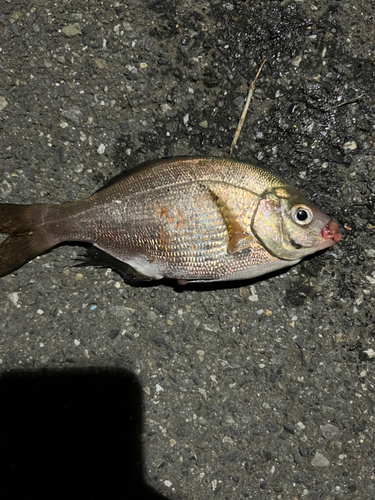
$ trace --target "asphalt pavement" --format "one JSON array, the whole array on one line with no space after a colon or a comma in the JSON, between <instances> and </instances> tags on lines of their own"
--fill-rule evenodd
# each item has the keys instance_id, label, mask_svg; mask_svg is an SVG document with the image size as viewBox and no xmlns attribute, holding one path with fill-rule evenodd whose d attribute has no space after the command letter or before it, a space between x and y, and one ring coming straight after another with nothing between
<instances>
[{"instance_id":1,"label":"asphalt pavement","mask_svg":"<svg viewBox=\"0 0 375 500\"><path fill-rule=\"evenodd\" d=\"M268 59L259 78L233 158L253 162L285 178L340 223L343 242L293 267L253 281L180 287L166 282L130 287L114 270L97 267L76 267L84 247L62 245L0 280L0 419L2 488L22 492L22 498L91 498L163 498L169 500L247 499L328 500L375 499L374 425L375 293L375 162L375 4L369 1L187 1L1 0L0 9L0 201L11 203L62 202L88 196L117 174L146 160L189 155L226 157L251 83L263 59Z\"/></svg>"}]
</instances>

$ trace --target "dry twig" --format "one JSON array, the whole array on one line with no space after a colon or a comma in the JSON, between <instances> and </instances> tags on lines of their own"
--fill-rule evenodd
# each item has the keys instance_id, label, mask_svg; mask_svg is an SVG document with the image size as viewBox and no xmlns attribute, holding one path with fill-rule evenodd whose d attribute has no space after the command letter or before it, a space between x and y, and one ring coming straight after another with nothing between
<instances>
[{"instance_id":1,"label":"dry twig","mask_svg":"<svg viewBox=\"0 0 375 500\"><path fill-rule=\"evenodd\" d=\"M237 142L247 113L252 96L255 89L255 84L264 65L266 61L266 59L264 59L253 81L250 86L246 102L241 116L234 136L230 149L229 155L231 156L234 148L235 148Z\"/></svg>"},{"instance_id":2,"label":"dry twig","mask_svg":"<svg viewBox=\"0 0 375 500\"><path fill-rule=\"evenodd\" d=\"M358 96L352 100L346 101L335 106L329 108L325 110L326 112L337 108L343 106L347 104L350 104L364 97L365 94L361 94L363 95Z\"/></svg>"}]
</instances>

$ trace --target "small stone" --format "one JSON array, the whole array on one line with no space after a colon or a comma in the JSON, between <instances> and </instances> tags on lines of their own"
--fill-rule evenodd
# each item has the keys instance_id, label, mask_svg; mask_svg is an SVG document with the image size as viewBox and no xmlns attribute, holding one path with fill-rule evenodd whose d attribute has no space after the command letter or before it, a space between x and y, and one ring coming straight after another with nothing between
<instances>
[{"instance_id":1,"label":"small stone","mask_svg":"<svg viewBox=\"0 0 375 500\"><path fill-rule=\"evenodd\" d=\"M199 418L198 416L197 423L202 426L206 426L208 425L208 421L203 417L201 415Z\"/></svg>"},{"instance_id":2,"label":"small stone","mask_svg":"<svg viewBox=\"0 0 375 500\"><path fill-rule=\"evenodd\" d=\"M168 487L171 487L172 486L172 482L168 480L166 480L165 482L164 480L164 485Z\"/></svg>"},{"instance_id":3,"label":"small stone","mask_svg":"<svg viewBox=\"0 0 375 500\"><path fill-rule=\"evenodd\" d=\"M106 148L104 144L101 143L98 148L97 152L101 155L102 154L105 152L105 148Z\"/></svg>"},{"instance_id":4,"label":"small stone","mask_svg":"<svg viewBox=\"0 0 375 500\"><path fill-rule=\"evenodd\" d=\"M295 463L299 465L302 463L302 458L298 448L296 447L297 448L293 448L291 452L293 456Z\"/></svg>"},{"instance_id":5,"label":"small stone","mask_svg":"<svg viewBox=\"0 0 375 500\"><path fill-rule=\"evenodd\" d=\"M2 198L4 199L11 193L12 189L12 185L4 179L1 183L0 186L0 198Z\"/></svg>"},{"instance_id":6,"label":"small stone","mask_svg":"<svg viewBox=\"0 0 375 500\"><path fill-rule=\"evenodd\" d=\"M120 329L111 329L109 334L108 336L113 340L117 338L117 337L120 333Z\"/></svg>"},{"instance_id":7,"label":"small stone","mask_svg":"<svg viewBox=\"0 0 375 500\"><path fill-rule=\"evenodd\" d=\"M367 358L374 359L375 357L375 351L371 348L368 349L363 352L369 357Z\"/></svg>"},{"instance_id":8,"label":"small stone","mask_svg":"<svg viewBox=\"0 0 375 500\"><path fill-rule=\"evenodd\" d=\"M148 311L146 315L146 320L150 322L152 322L156 321L158 317L157 316L153 311Z\"/></svg>"},{"instance_id":9,"label":"small stone","mask_svg":"<svg viewBox=\"0 0 375 500\"><path fill-rule=\"evenodd\" d=\"M276 355L277 356L273 356L270 361L271 361L272 364L279 366L283 364L283 361L282 356Z\"/></svg>"},{"instance_id":10,"label":"small stone","mask_svg":"<svg viewBox=\"0 0 375 500\"><path fill-rule=\"evenodd\" d=\"M219 327L211 324L207 324L203 325L203 328L208 331L215 332L213 333L218 333L219 329Z\"/></svg>"},{"instance_id":11,"label":"small stone","mask_svg":"<svg viewBox=\"0 0 375 500\"><path fill-rule=\"evenodd\" d=\"M343 149L346 151L352 151L356 149L357 147L356 142L354 141L349 141L345 143L344 142Z\"/></svg>"},{"instance_id":12,"label":"small stone","mask_svg":"<svg viewBox=\"0 0 375 500\"><path fill-rule=\"evenodd\" d=\"M82 33L80 26L78 23L74 23L63 27L62 29L62 33L67 37L70 38L79 35L83 34Z\"/></svg>"},{"instance_id":13,"label":"small stone","mask_svg":"<svg viewBox=\"0 0 375 500\"><path fill-rule=\"evenodd\" d=\"M322 454L320 452L316 452L316 453L311 463L314 467L327 467L330 465L330 461Z\"/></svg>"},{"instance_id":14,"label":"small stone","mask_svg":"<svg viewBox=\"0 0 375 500\"><path fill-rule=\"evenodd\" d=\"M292 60L292 66L295 66L293 67L298 68L302 60L302 56L300 55L296 57Z\"/></svg>"},{"instance_id":15,"label":"small stone","mask_svg":"<svg viewBox=\"0 0 375 500\"><path fill-rule=\"evenodd\" d=\"M80 123L80 118L82 114L82 113L78 107L72 106L72 107L66 110L61 111L61 115L73 121L78 124Z\"/></svg>"},{"instance_id":16,"label":"small stone","mask_svg":"<svg viewBox=\"0 0 375 500\"><path fill-rule=\"evenodd\" d=\"M143 63L139 63L141 64L139 65L141 69L143 69L147 68L148 64L147 66L147 63L141 62Z\"/></svg>"},{"instance_id":17,"label":"small stone","mask_svg":"<svg viewBox=\"0 0 375 500\"><path fill-rule=\"evenodd\" d=\"M9 293L8 296L9 299L14 306L17 306L19 298L19 294L16 292L12 292L14 293Z\"/></svg>"},{"instance_id":18,"label":"small stone","mask_svg":"<svg viewBox=\"0 0 375 500\"><path fill-rule=\"evenodd\" d=\"M320 425L320 430L324 438L328 440L340 437L341 433L339 429L336 427L330 424Z\"/></svg>"},{"instance_id":19,"label":"small stone","mask_svg":"<svg viewBox=\"0 0 375 500\"><path fill-rule=\"evenodd\" d=\"M375 278L369 276L365 276L368 281L369 281L371 285L375 285Z\"/></svg>"},{"instance_id":20,"label":"small stone","mask_svg":"<svg viewBox=\"0 0 375 500\"><path fill-rule=\"evenodd\" d=\"M234 442L232 438L228 436L224 436L222 440L222 442L227 444L234 445Z\"/></svg>"},{"instance_id":21,"label":"small stone","mask_svg":"<svg viewBox=\"0 0 375 500\"><path fill-rule=\"evenodd\" d=\"M342 333L336 335L336 341L337 343L342 342L346 342L347 338L346 334Z\"/></svg>"},{"instance_id":22,"label":"small stone","mask_svg":"<svg viewBox=\"0 0 375 500\"><path fill-rule=\"evenodd\" d=\"M242 96L240 96L235 99L234 99L233 103L237 106L242 108L244 106L245 98Z\"/></svg>"},{"instance_id":23,"label":"small stone","mask_svg":"<svg viewBox=\"0 0 375 500\"><path fill-rule=\"evenodd\" d=\"M75 276L75 281L79 281L83 280L83 276L84 277L82 273L77 273Z\"/></svg>"},{"instance_id":24,"label":"small stone","mask_svg":"<svg viewBox=\"0 0 375 500\"><path fill-rule=\"evenodd\" d=\"M201 388L199 388L198 391L205 399L207 399L207 395L205 389Z\"/></svg>"},{"instance_id":25,"label":"small stone","mask_svg":"<svg viewBox=\"0 0 375 500\"><path fill-rule=\"evenodd\" d=\"M251 294L249 297L249 301L256 302L257 302L259 298L257 294L257 292L255 286L250 286L250 290Z\"/></svg>"},{"instance_id":26,"label":"small stone","mask_svg":"<svg viewBox=\"0 0 375 500\"><path fill-rule=\"evenodd\" d=\"M96 65L99 69L104 69L108 66L107 65L105 60L100 58L96 58L94 61Z\"/></svg>"},{"instance_id":27,"label":"small stone","mask_svg":"<svg viewBox=\"0 0 375 500\"><path fill-rule=\"evenodd\" d=\"M208 124L207 120L202 120L204 121L199 122L199 126L204 129L207 129L208 128Z\"/></svg>"},{"instance_id":28,"label":"small stone","mask_svg":"<svg viewBox=\"0 0 375 500\"><path fill-rule=\"evenodd\" d=\"M129 71L129 72L133 74L137 74L137 72L138 72L136 67L129 64L124 67Z\"/></svg>"},{"instance_id":29,"label":"small stone","mask_svg":"<svg viewBox=\"0 0 375 500\"><path fill-rule=\"evenodd\" d=\"M6 107L8 105L8 101L4 98L6 97L0 96L0 111L3 111Z\"/></svg>"},{"instance_id":30,"label":"small stone","mask_svg":"<svg viewBox=\"0 0 375 500\"><path fill-rule=\"evenodd\" d=\"M115 32L117 36L120 36L121 32L121 24L117 24L114 28L114 32Z\"/></svg>"},{"instance_id":31,"label":"small stone","mask_svg":"<svg viewBox=\"0 0 375 500\"><path fill-rule=\"evenodd\" d=\"M172 109L171 106L165 103L166 104L163 104L160 106L162 111L165 112L170 111Z\"/></svg>"}]
</instances>

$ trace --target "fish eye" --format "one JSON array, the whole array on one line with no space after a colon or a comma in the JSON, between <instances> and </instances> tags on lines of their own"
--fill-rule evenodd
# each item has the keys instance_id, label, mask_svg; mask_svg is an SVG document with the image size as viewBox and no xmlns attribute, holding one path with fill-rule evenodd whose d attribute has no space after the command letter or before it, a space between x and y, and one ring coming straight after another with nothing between
<instances>
[{"instance_id":1,"label":"fish eye","mask_svg":"<svg viewBox=\"0 0 375 500\"><path fill-rule=\"evenodd\" d=\"M305 225L309 224L312 220L313 218L313 214L311 209L305 205L296 205L292 208L291 212L291 216L294 221L295 222L299 225Z\"/></svg>"}]
</instances>

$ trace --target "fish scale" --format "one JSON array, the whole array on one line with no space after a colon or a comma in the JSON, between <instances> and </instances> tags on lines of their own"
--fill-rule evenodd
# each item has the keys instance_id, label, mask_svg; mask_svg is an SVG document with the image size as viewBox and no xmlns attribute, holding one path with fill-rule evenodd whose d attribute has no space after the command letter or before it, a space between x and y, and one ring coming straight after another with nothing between
<instances>
[{"instance_id":1,"label":"fish scale","mask_svg":"<svg viewBox=\"0 0 375 500\"><path fill-rule=\"evenodd\" d=\"M227 249L229 238L227 226L210 193L210 189L214 189L224 201L234 207L233 212L243 225L247 224L249 211L256 202L254 194L244 202L244 190L234 189L224 183L202 182L194 182L185 187L184 198L175 203L178 187L168 187L168 199L164 188L159 188L157 200L147 197L137 204L141 210L137 212L138 224L131 227L123 219L120 224L127 224L122 233L124 237L122 241L106 232L95 243L102 249L108 251L117 258L128 262L131 258L130 252L137 254L142 251L149 257L166 277L180 275L187 279L191 277L218 279L225 277L229 273L238 271L249 266L249 258L259 260L261 245L253 238L246 250L242 248L240 260L235 256L228 256ZM178 228L178 211L184 211L184 220ZM119 243L108 248L107 241ZM125 208L121 213L126 213L125 206L118 205L118 209ZM193 206L199 206L199 212L193 210ZM167 261L169 270L164 269ZM266 256L270 261L275 260ZM112 217L111 210L108 217ZM135 215L128 214L129 218ZM189 200L188 206L185 200ZM254 253L255 248L259 251ZM250 256L249 252L255 254Z\"/></svg>"}]
</instances>

